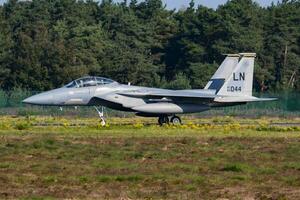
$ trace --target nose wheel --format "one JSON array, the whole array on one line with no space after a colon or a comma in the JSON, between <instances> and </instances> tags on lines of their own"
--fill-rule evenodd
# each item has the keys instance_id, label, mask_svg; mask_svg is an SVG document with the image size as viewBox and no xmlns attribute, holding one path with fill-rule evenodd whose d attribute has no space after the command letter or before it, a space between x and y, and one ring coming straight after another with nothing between
<instances>
[{"instance_id":1,"label":"nose wheel","mask_svg":"<svg viewBox=\"0 0 300 200\"><path fill-rule=\"evenodd\" d=\"M158 121L159 125L163 126L161 125L172 123L174 125L181 125L182 123L181 119L179 118L181 117L175 116L174 116L170 118L167 116L163 116L159 117Z\"/></svg>"},{"instance_id":2,"label":"nose wheel","mask_svg":"<svg viewBox=\"0 0 300 200\"><path fill-rule=\"evenodd\" d=\"M100 121L101 125L102 126L106 126L106 123L104 115L104 107L101 107L101 110L95 106L94 108L95 108L99 116L101 123Z\"/></svg>"}]
</instances>

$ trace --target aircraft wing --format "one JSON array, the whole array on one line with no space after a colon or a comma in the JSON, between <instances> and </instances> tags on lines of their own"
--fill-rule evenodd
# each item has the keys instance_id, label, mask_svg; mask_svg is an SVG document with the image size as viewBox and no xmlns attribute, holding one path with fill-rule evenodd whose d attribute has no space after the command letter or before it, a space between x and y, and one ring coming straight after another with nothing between
<instances>
[{"instance_id":1,"label":"aircraft wing","mask_svg":"<svg viewBox=\"0 0 300 200\"><path fill-rule=\"evenodd\" d=\"M196 92L180 90L177 91L173 90L165 90L161 91L134 91L118 92L117 94L124 96L138 98L182 98L190 98L209 99L213 99L217 97L214 93Z\"/></svg>"}]
</instances>

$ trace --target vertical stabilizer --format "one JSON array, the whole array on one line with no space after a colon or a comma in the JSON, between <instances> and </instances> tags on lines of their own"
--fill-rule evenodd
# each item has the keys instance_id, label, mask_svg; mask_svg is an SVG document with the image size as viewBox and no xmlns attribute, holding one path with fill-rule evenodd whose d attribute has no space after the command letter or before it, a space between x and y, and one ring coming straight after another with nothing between
<instances>
[{"instance_id":1,"label":"vertical stabilizer","mask_svg":"<svg viewBox=\"0 0 300 200\"><path fill-rule=\"evenodd\" d=\"M217 94L221 96L232 96L239 97L252 96L253 79L254 67L254 62L256 55L255 53L241 53L242 58L222 87Z\"/></svg>"},{"instance_id":2,"label":"vertical stabilizer","mask_svg":"<svg viewBox=\"0 0 300 200\"><path fill-rule=\"evenodd\" d=\"M216 90L216 92L218 92L224 84L226 79L230 76L237 65L239 61L240 55L238 54L228 54L226 58L215 73L208 83L204 89L207 89Z\"/></svg>"}]
</instances>

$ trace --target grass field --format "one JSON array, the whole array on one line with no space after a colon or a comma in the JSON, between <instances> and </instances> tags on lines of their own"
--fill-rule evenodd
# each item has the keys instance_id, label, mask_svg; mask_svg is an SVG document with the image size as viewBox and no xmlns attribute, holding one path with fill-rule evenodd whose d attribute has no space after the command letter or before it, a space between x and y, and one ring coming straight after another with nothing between
<instances>
[{"instance_id":1,"label":"grass field","mask_svg":"<svg viewBox=\"0 0 300 200\"><path fill-rule=\"evenodd\" d=\"M128 119L111 119L111 126L101 127L97 119L69 119L45 117L26 117L22 118L8 117L0 117L0 199L54 199L58 198L97 199L300 199L300 127L286 126L270 126L271 122L299 122L299 119L258 119L254 120L233 118L195 119L185 119L186 125L174 127L170 126L160 127L146 121L140 118ZM214 125L221 122L224 124Z\"/></svg>"}]
</instances>

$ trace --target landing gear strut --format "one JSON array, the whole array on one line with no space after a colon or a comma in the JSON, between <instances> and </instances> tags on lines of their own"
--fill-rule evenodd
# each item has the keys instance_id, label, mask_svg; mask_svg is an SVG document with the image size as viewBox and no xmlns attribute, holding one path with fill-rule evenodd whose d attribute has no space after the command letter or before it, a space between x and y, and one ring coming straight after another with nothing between
<instances>
[{"instance_id":1,"label":"landing gear strut","mask_svg":"<svg viewBox=\"0 0 300 200\"><path fill-rule=\"evenodd\" d=\"M158 120L159 125L161 125L161 126L165 124L169 124L170 122L174 125L181 125L182 121L181 121L180 117L173 115L175 116L170 117L170 118L169 120L169 116L160 116Z\"/></svg>"},{"instance_id":2,"label":"landing gear strut","mask_svg":"<svg viewBox=\"0 0 300 200\"><path fill-rule=\"evenodd\" d=\"M169 120L168 116L160 116L158 120L159 125L161 126L165 124L169 124Z\"/></svg>"},{"instance_id":3,"label":"landing gear strut","mask_svg":"<svg viewBox=\"0 0 300 200\"><path fill-rule=\"evenodd\" d=\"M102 106L100 111L95 105L94 107L98 113L99 117L101 121L101 126L105 126L106 124L105 118L104 115L104 106L103 108Z\"/></svg>"}]
</instances>

